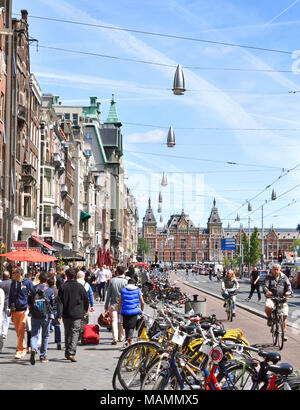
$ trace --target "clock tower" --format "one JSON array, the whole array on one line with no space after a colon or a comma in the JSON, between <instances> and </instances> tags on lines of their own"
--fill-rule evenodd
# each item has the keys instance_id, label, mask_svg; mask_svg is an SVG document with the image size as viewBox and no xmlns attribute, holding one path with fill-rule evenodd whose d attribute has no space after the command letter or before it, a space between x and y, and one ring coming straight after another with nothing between
<instances>
[{"instance_id":1,"label":"clock tower","mask_svg":"<svg viewBox=\"0 0 300 410\"><path fill-rule=\"evenodd\" d=\"M222 258L221 243L222 233L223 231L222 226L222 222L218 213L216 206L216 200L214 199L213 203L213 207L209 218L207 224L207 228L209 236L209 260L213 262L221 262Z\"/></svg>"}]
</instances>

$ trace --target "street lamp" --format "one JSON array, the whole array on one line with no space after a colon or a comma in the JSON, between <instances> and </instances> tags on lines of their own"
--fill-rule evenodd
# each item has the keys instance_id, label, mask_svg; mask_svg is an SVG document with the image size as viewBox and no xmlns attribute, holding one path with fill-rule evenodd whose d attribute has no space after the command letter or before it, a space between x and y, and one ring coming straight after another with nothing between
<instances>
[{"instance_id":1,"label":"street lamp","mask_svg":"<svg viewBox=\"0 0 300 410\"><path fill-rule=\"evenodd\" d=\"M167 181L167 176L163 171L163 174L161 184L163 187L167 186L168 182Z\"/></svg>"},{"instance_id":2,"label":"street lamp","mask_svg":"<svg viewBox=\"0 0 300 410\"><path fill-rule=\"evenodd\" d=\"M186 90L185 87L185 81L184 76L181 65L179 64L177 67L174 77L173 88L172 90L175 95L183 95Z\"/></svg>"},{"instance_id":3,"label":"street lamp","mask_svg":"<svg viewBox=\"0 0 300 410\"><path fill-rule=\"evenodd\" d=\"M167 142L167 146L171 148L175 146L176 145L175 140L175 136L174 131L172 126L170 126L168 133Z\"/></svg>"}]
</instances>

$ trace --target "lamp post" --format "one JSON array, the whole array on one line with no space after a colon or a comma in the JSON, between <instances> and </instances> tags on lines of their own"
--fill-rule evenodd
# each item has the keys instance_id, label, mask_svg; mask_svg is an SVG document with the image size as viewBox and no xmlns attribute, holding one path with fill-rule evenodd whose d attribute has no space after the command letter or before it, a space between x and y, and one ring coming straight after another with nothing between
<instances>
[{"instance_id":1,"label":"lamp post","mask_svg":"<svg viewBox=\"0 0 300 410\"><path fill-rule=\"evenodd\" d=\"M265 262L264 241L264 206L270 201L265 200L265 201L261 208L262 208L262 225L261 234L262 239L261 241L262 247L261 262L262 267L263 271L265 267ZM271 196L271 201L273 201L277 198L275 190L273 188Z\"/></svg>"}]
</instances>

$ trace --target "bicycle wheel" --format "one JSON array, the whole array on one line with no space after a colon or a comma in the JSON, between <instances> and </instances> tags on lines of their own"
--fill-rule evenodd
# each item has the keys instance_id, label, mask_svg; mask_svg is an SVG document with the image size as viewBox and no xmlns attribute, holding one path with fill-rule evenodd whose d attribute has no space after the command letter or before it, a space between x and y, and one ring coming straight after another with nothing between
<instances>
[{"instance_id":1,"label":"bicycle wheel","mask_svg":"<svg viewBox=\"0 0 300 410\"><path fill-rule=\"evenodd\" d=\"M120 385L126 390L140 390L143 380L146 374L146 370L150 363L154 360L159 356L160 345L153 342L144 341L135 343L127 347L122 353L119 359L117 366L117 375Z\"/></svg>"},{"instance_id":2,"label":"bicycle wheel","mask_svg":"<svg viewBox=\"0 0 300 410\"><path fill-rule=\"evenodd\" d=\"M284 342L284 326L283 319L282 315L278 317L278 337L277 341L279 349L280 350L284 349L283 348Z\"/></svg>"},{"instance_id":3,"label":"bicycle wheel","mask_svg":"<svg viewBox=\"0 0 300 410\"><path fill-rule=\"evenodd\" d=\"M147 369L141 388L141 390L172 390L177 387L177 383L174 377L169 377L169 361L165 358L159 358L150 364Z\"/></svg>"},{"instance_id":4,"label":"bicycle wheel","mask_svg":"<svg viewBox=\"0 0 300 410\"><path fill-rule=\"evenodd\" d=\"M253 379L257 374L256 370L245 362L240 362L234 362L225 366L225 367L219 371L221 372L217 375L217 379L223 391L224 390L250 390L253 384Z\"/></svg>"},{"instance_id":5,"label":"bicycle wheel","mask_svg":"<svg viewBox=\"0 0 300 410\"><path fill-rule=\"evenodd\" d=\"M271 330L273 342L273 345L276 346L277 344L279 331L278 327L279 327L277 318L273 315L272 316L272 323Z\"/></svg>"}]
</instances>

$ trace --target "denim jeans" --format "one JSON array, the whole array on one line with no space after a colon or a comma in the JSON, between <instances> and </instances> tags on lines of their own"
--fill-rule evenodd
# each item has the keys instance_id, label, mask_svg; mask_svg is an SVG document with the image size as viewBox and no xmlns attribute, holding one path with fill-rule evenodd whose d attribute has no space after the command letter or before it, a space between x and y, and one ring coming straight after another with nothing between
<instances>
[{"instance_id":1,"label":"denim jeans","mask_svg":"<svg viewBox=\"0 0 300 410\"><path fill-rule=\"evenodd\" d=\"M229 297L228 290L227 292L226 290L222 292L222 296L226 301ZM236 295L233 295L232 298L233 306L233 310L237 309L236 308Z\"/></svg>"},{"instance_id":2,"label":"denim jeans","mask_svg":"<svg viewBox=\"0 0 300 410\"><path fill-rule=\"evenodd\" d=\"M57 344L61 344L61 326L57 321L57 312L54 312L54 319L52 319L52 323L54 327L54 333L55 343Z\"/></svg>"},{"instance_id":3,"label":"denim jeans","mask_svg":"<svg viewBox=\"0 0 300 410\"><path fill-rule=\"evenodd\" d=\"M40 358L45 358L47 357L47 353L48 343L50 331L50 319L39 319L31 318L31 348L37 352L38 352L38 342L40 331L42 331L42 335L40 351Z\"/></svg>"}]
</instances>

